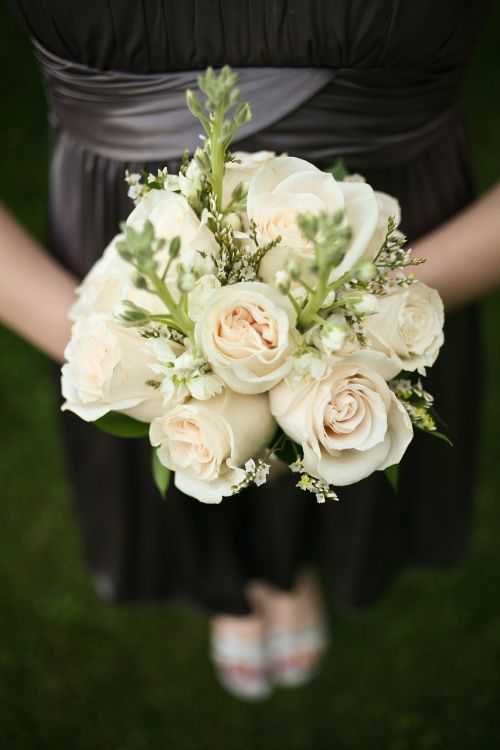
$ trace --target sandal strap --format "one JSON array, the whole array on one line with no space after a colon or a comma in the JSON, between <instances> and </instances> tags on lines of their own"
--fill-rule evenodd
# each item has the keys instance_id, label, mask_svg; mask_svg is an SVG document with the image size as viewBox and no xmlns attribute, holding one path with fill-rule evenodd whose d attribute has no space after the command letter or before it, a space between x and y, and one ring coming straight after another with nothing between
<instances>
[{"instance_id":1,"label":"sandal strap","mask_svg":"<svg viewBox=\"0 0 500 750\"><path fill-rule=\"evenodd\" d=\"M328 641L324 625L319 625L295 630L290 630L274 629L268 634L267 641L267 650L274 656L285 656L295 652L308 651L322 651L326 646Z\"/></svg>"},{"instance_id":2,"label":"sandal strap","mask_svg":"<svg viewBox=\"0 0 500 750\"><path fill-rule=\"evenodd\" d=\"M227 635L216 634L211 637L211 645L212 655L221 660L225 660L243 662L253 665L265 665L265 654L263 644L259 641L253 642Z\"/></svg>"}]
</instances>

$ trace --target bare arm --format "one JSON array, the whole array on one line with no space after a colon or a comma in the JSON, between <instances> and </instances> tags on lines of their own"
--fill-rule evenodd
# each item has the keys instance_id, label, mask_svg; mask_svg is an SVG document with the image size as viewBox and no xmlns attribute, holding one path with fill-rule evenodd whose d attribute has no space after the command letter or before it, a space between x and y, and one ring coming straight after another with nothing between
<instances>
[{"instance_id":1,"label":"bare arm","mask_svg":"<svg viewBox=\"0 0 500 750\"><path fill-rule=\"evenodd\" d=\"M429 262L416 268L418 279L438 289L448 310L478 298L500 286L500 182L464 211L415 243L413 247L414 255L426 257Z\"/></svg>"},{"instance_id":2,"label":"bare arm","mask_svg":"<svg viewBox=\"0 0 500 750\"><path fill-rule=\"evenodd\" d=\"M70 336L71 323L68 319L68 311L75 298L76 279L52 259L26 231L20 226L6 208L0 204L0 320L50 356L59 361L63 361L63 353Z\"/></svg>"}]
</instances>

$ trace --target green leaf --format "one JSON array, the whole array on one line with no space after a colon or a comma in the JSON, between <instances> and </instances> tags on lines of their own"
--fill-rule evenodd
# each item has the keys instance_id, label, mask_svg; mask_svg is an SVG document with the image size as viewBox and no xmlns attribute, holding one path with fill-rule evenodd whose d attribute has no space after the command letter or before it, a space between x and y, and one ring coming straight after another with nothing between
<instances>
[{"instance_id":1,"label":"green leaf","mask_svg":"<svg viewBox=\"0 0 500 750\"><path fill-rule=\"evenodd\" d=\"M158 457L157 450L153 448L152 453L152 461L151 465L153 477L155 484L164 500L166 498L166 494L170 481L171 471L161 463Z\"/></svg>"},{"instance_id":2,"label":"green leaf","mask_svg":"<svg viewBox=\"0 0 500 750\"><path fill-rule=\"evenodd\" d=\"M436 423L443 427L447 428L449 426L435 409L434 407L431 407L428 409L429 413Z\"/></svg>"},{"instance_id":3,"label":"green leaf","mask_svg":"<svg viewBox=\"0 0 500 750\"><path fill-rule=\"evenodd\" d=\"M325 171L331 173L336 180L341 181L349 174L345 166L344 162L342 158L338 158L332 166L328 167Z\"/></svg>"},{"instance_id":4,"label":"green leaf","mask_svg":"<svg viewBox=\"0 0 500 750\"><path fill-rule=\"evenodd\" d=\"M172 260L177 257L180 251L181 247L181 240L180 236L174 236L171 241L169 247L169 256Z\"/></svg>"},{"instance_id":5,"label":"green leaf","mask_svg":"<svg viewBox=\"0 0 500 750\"><path fill-rule=\"evenodd\" d=\"M439 431L435 430L428 430L417 426L419 429L426 434L433 436L442 440L447 443L450 447L454 447L454 445L450 438L445 434Z\"/></svg>"},{"instance_id":6,"label":"green leaf","mask_svg":"<svg viewBox=\"0 0 500 750\"><path fill-rule=\"evenodd\" d=\"M393 490L397 494L398 492L399 469L399 465L395 464L385 469L385 474Z\"/></svg>"},{"instance_id":7,"label":"green leaf","mask_svg":"<svg viewBox=\"0 0 500 750\"><path fill-rule=\"evenodd\" d=\"M92 423L104 431L114 436L130 438L137 438L147 436L149 432L149 424L134 419L122 413L112 411Z\"/></svg>"}]
</instances>

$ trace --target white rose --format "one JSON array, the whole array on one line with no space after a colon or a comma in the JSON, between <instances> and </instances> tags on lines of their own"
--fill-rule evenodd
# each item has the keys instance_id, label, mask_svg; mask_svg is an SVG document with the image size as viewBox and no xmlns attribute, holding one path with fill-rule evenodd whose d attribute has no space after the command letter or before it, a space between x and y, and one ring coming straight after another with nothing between
<instances>
[{"instance_id":1,"label":"white rose","mask_svg":"<svg viewBox=\"0 0 500 750\"><path fill-rule=\"evenodd\" d=\"M124 235L117 235L106 248L101 258L94 264L77 289L78 298L72 307L69 316L71 320L75 321L82 316L94 313L108 313L123 300L127 299L132 301L137 305L145 307L152 312L162 312L164 308L160 300L144 290L137 289L132 283L133 267L122 259L116 247L117 241L122 240Z\"/></svg>"},{"instance_id":2,"label":"white rose","mask_svg":"<svg viewBox=\"0 0 500 750\"><path fill-rule=\"evenodd\" d=\"M189 261L192 257L192 251L203 251L211 255L218 247L215 238L204 220L200 221L184 196L171 192L159 190L152 190L140 202L127 219L127 224L137 231L141 231L147 218L153 224L156 236L166 240L166 245L159 255L160 263L164 265L168 259L168 244L175 236L179 236L181 241L181 248L176 260L172 263L166 281L171 284L176 282L176 264L183 261L184 253Z\"/></svg>"},{"instance_id":3,"label":"white rose","mask_svg":"<svg viewBox=\"0 0 500 750\"><path fill-rule=\"evenodd\" d=\"M401 221L401 210L400 205L397 199L390 195L379 191L374 192L378 207L378 217L377 226L365 253L365 257L370 260L374 258L383 245L387 234L389 217L393 217L395 221L395 227L397 228Z\"/></svg>"},{"instance_id":4,"label":"white rose","mask_svg":"<svg viewBox=\"0 0 500 750\"><path fill-rule=\"evenodd\" d=\"M274 152L266 151L262 151L250 153L241 151L237 151L232 154L239 162L226 162L225 167L223 181L223 207L227 207L231 200L233 192L241 182L246 190L250 181L256 172L267 162L275 156Z\"/></svg>"},{"instance_id":5,"label":"white rose","mask_svg":"<svg viewBox=\"0 0 500 750\"><path fill-rule=\"evenodd\" d=\"M67 362L62 369L62 392L65 399L63 410L70 410L86 421L94 421L110 411L124 411L142 421L149 421L158 414L161 407L161 396L145 382L151 378L150 359L144 352L144 340L136 330L121 327L108 314L96 313L78 320L73 326L71 339L65 351Z\"/></svg>"},{"instance_id":6,"label":"white rose","mask_svg":"<svg viewBox=\"0 0 500 750\"><path fill-rule=\"evenodd\" d=\"M443 327L444 323L444 310L442 301L437 291L418 281L408 288L400 290L379 298L379 312L367 320L366 327L369 338L375 348L399 358L401 370L416 371L425 376L425 368L433 365L444 341Z\"/></svg>"},{"instance_id":7,"label":"white rose","mask_svg":"<svg viewBox=\"0 0 500 750\"><path fill-rule=\"evenodd\" d=\"M282 237L280 245L267 252L260 265L259 274L264 281L271 283L276 272L285 267L286 261L293 257L300 262L305 273L314 259L314 251L311 243L305 239L297 224L296 217L302 213L318 214L323 211L332 214L342 209L352 232L352 237L347 247L344 259L339 266L332 271L331 280L337 279L347 270L364 257L372 258L374 254L370 242L377 228L379 211L375 194L370 186L361 182L336 182L332 175L321 171L305 160L283 156L271 160L256 173L249 186L247 204L248 216L256 223L258 232L265 240L274 240L278 235Z\"/></svg>"},{"instance_id":8,"label":"white rose","mask_svg":"<svg viewBox=\"0 0 500 750\"><path fill-rule=\"evenodd\" d=\"M296 349L296 313L289 300L272 287L259 282L242 282L222 287L208 298L204 315L199 318L195 327L195 339L216 374L233 390L239 393L257 394L266 391L278 383L291 368L291 355Z\"/></svg>"},{"instance_id":9,"label":"white rose","mask_svg":"<svg viewBox=\"0 0 500 750\"><path fill-rule=\"evenodd\" d=\"M384 469L400 461L413 435L412 425L406 411L389 388L383 377L365 362L377 363L377 358L362 357L357 360L355 355L335 362L318 381L311 383L293 383L286 379L270 392L271 411L282 429L296 442L301 445L304 453L303 467L312 475L330 484L340 486L352 484L370 475L375 471ZM383 365L386 377L390 371L386 361Z\"/></svg>"},{"instance_id":10,"label":"white rose","mask_svg":"<svg viewBox=\"0 0 500 750\"><path fill-rule=\"evenodd\" d=\"M245 396L227 390L207 401L191 400L184 404L179 404L151 423L150 438L152 445L158 447L158 455L160 462L175 473L175 485L183 492L205 503L219 503L223 497L233 494L231 487L245 479L245 471L241 468L249 457L256 456L269 444L275 430L275 423L270 413L267 395Z\"/></svg>"}]
</instances>

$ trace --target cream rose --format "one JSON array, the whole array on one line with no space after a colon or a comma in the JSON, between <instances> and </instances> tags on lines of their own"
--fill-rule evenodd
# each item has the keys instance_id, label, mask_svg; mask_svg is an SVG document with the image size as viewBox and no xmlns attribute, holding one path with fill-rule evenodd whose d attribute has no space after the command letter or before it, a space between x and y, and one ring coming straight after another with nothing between
<instances>
[{"instance_id":1,"label":"cream rose","mask_svg":"<svg viewBox=\"0 0 500 750\"><path fill-rule=\"evenodd\" d=\"M159 460L165 466L175 472L175 484L182 492L206 503L219 503L223 497L232 495L232 487L245 479L245 472L241 467L248 458L255 457L268 445L274 433L276 425L270 413L267 395L245 396L227 390L207 401L192 400L178 405L153 421L150 428L150 439L153 446L157 447Z\"/></svg>"},{"instance_id":2,"label":"cream rose","mask_svg":"<svg viewBox=\"0 0 500 750\"><path fill-rule=\"evenodd\" d=\"M62 370L62 392L65 399L62 410L70 410L86 421L94 421L110 411L124 411L142 421L149 421L161 411L161 396L145 382L153 377L149 366L153 359L144 353L144 340L136 330L120 327L108 314L96 313L78 320L73 326L71 339L65 351L67 361Z\"/></svg>"},{"instance_id":3,"label":"cream rose","mask_svg":"<svg viewBox=\"0 0 500 750\"><path fill-rule=\"evenodd\" d=\"M247 207L249 218L256 222L258 233L267 240L274 240L278 235L282 238L280 244L265 255L260 265L259 274L264 281L271 283L277 271L283 268L287 260L292 257L298 259L306 273L314 257L313 247L304 237L297 224L296 215L303 213L317 214L323 211L332 214L343 209L352 232L352 236L341 264L332 271L331 281L335 280L362 258L372 258L375 253L371 241L377 229L379 213L377 199L371 187L364 182L337 182L331 174L323 172L305 160L283 156L271 160L262 167L251 180L248 192Z\"/></svg>"},{"instance_id":4,"label":"cream rose","mask_svg":"<svg viewBox=\"0 0 500 750\"><path fill-rule=\"evenodd\" d=\"M70 310L70 318L74 321L85 315L96 313L109 313L115 305L126 299L153 312L164 312L164 307L159 298L143 290L137 289L132 282L133 267L122 259L116 247L116 243L123 239L123 235L117 235L106 248L101 258L94 264L77 289L78 298Z\"/></svg>"},{"instance_id":5,"label":"cream rose","mask_svg":"<svg viewBox=\"0 0 500 750\"><path fill-rule=\"evenodd\" d=\"M295 330L296 314L289 300L272 287L259 282L242 282L222 287L209 296L206 302L205 314L196 321L195 336L197 344L208 360L213 370L234 392L250 394L263 393L278 383L291 369L291 355L295 351L297 334Z\"/></svg>"},{"instance_id":6,"label":"cream rose","mask_svg":"<svg viewBox=\"0 0 500 750\"><path fill-rule=\"evenodd\" d=\"M243 184L243 188L247 189L250 182L255 173L266 163L275 156L274 152L266 151L262 151L251 153L241 151L237 151L232 154L239 161L231 162L227 162L225 166L223 182L223 206L227 207L231 200L233 192L239 184Z\"/></svg>"},{"instance_id":7,"label":"cream rose","mask_svg":"<svg viewBox=\"0 0 500 750\"><path fill-rule=\"evenodd\" d=\"M176 266L178 262L182 262L184 254L192 260L192 251L203 251L210 254L216 250L217 246L215 238L204 221L200 221L184 196L169 191L159 190L151 190L140 202L127 219L127 224L138 231L142 229L147 218L153 224L156 236L167 240L166 245L160 257L160 263L166 263L168 256L168 244L175 236L179 236L181 240L181 250L176 262L172 262L167 279L167 283L174 283L176 279Z\"/></svg>"},{"instance_id":8,"label":"cream rose","mask_svg":"<svg viewBox=\"0 0 500 750\"><path fill-rule=\"evenodd\" d=\"M335 486L348 485L399 462L412 438L413 429L406 411L389 388L384 378L397 374L397 367L386 358L380 357L380 353L367 352L362 356L339 359L315 382L295 383L287 379L270 391L271 412L284 432L301 445L304 453L303 464L307 472ZM379 366L383 367L383 376L369 365Z\"/></svg>"},{"instance_id":9,"label":"cream rose","mask_svg":"<svg viewBox=\"0 0 500 750\"><path fill-rule=\"evenodd\" d=\"M398 358L400 362L400 369L410 371L418 370L421 375L425 375L425 368L433 365L444 341L443 327L444 323L444 310L442 301L437 291L419 282L408 287L379 298L379 312L366 320L367 332L373 347Z\"/></svg>"},{"instance_id":10,"label":"cream rose","mask_svg":"<svg viewBox=\"0 0 500 750\"><path fill-rule=\"evenodd\" d=\"M377 202L378 210L378 217L377 226L368 246L365 255L366 259L372 260L381 248L387 235L388 225L388 221L391 216L394 220L396 229L399 225L401 220L401 210L399 202L394 197L382 192L376 191L374 193Z\"/></svg>"}]
</instances>

